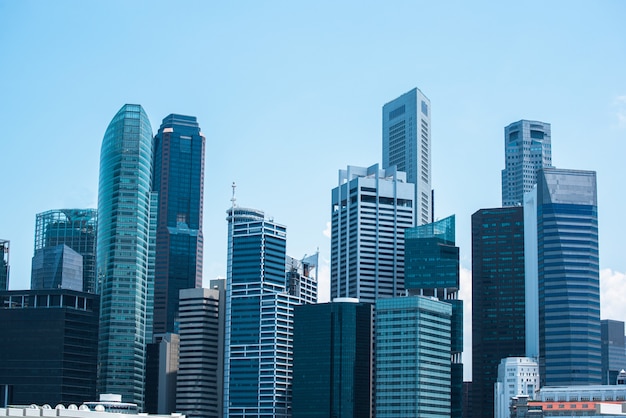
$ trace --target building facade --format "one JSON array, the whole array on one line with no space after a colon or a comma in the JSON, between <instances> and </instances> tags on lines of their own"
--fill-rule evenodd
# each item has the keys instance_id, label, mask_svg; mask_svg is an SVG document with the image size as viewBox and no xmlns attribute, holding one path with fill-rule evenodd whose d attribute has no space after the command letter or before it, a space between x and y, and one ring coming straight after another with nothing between
<instances>
[{"instance_id":1,"label":"building facade","mask_svg":"<svg viewBox=\"0 0 626 418\"><path fill-rule=\"evenodd\" d=\"M298 305L294 308L293 377L293 418L323 418L328 417L363 418L372 417L372 345L373 305L366 303L360 303L355 299L337 299L331 303Z\"/></svg>"},{"instance_id":2,"label":"building facade","mask_svg":"<svg viewBox=\"0 0 626 418\"><path fill-rule=\"evenodd\" d=\"M617 384L617 380L618 376L622 370L626 369L626 349L624 327L624 322L615 320L601 320L602 367L602 385L612 385Z\"/></svg>"},{"instance_id":3,"label":"building facade","mask_svg":"<svg viewBox=\"0 0 626 418\"><path fill-rule=\"evenodd\" d=\"M494 387L494 418L510 418L510 413L511 399L516 396L523 395L527 396L529 400L535 400L535 391L539 389L540 380L539 375L539 367L536 360L526 357L510 357L502 359L498 366L497 378Z\"/></svg>"},{"instance_id":4,"label":"building facade","mask_svg":"<svg viewBox=\"0 0 626 418\"><path fill-rule=\"evenodd\" d=\"M383 169L389 169L394 166L400 171L406 173L406 181L414 185L415 226L433 222L433 209L431 179L431 138L430 101L419 89L415 88L385 104L382 111L382 138Z\"/></svg>"},{"instance_id":5,"label":"building facade","mask_svg":"<svg viewBox=\"0 0 626 418\"><path fill-rule=\"evenodd\" d=\"M8 290L9 286L9 272L10 268L9 259L9 255L10 241L2 239L0 239L0 290Z\"/></svg>"},{"instance_id":6,"label":"building facade","mask_svg":"<svg viewBox=\"0 0 626 418\"><path fill-rule=\"evenodd\" d=\"M502 206L519 206L523 204L524 193L529 192L537 182L537 169L552 167L551 148L551 127L549 123L525 120L521 120L511 124L504 128L505 156L505 167L502 171Z\"/></svg>"},{"instance_id":7,"label":"building facade","mask_svg":"<svg viewBox=\"0 0 626 418\"><path fill-rule=\"evenodd\" d=\"M539 336L539 363L542 386L594 385L601 383L601 350L598 234L596 172L549 168L538 171L537 198L537 264Z\"/></svg>"},{"instance_id":8,"label":"building facade","mask_svg":"<svg viewBox=\"0 0 626 418\"><path fill-rule=\"evenodd\" d=\"M48 289L56 289L61 288L79 291L83 291L83 258L80 254L64 244L62 244L52 247L47 247L36 251L32 260L31 273L31 290Z\"/></svg>"},{"instance_id":9,"label":"building facade","mask_svg":"<svg viewBox=\"0 0 626 418\"><path fill-rule=\"evenodd\" d=\"M401 297L380 299L376 302L375 329L375 365L376 387L375 416L378 418L451 417L451 378L450 346L452 304L423 296Z\"/></svg>"},{"instance_id":10,"label":"building facade","mask_svg":"<svg viewBox=\"0 0 626 418\"><path fill-rule=\"evenodd\" d=\"M99 295L65 289L43 290L0 291L0 333L2 340L0 347L0 399L3 405L60 404L80 404L87 399L96 399L97 356L99 311Z\"/></svg>"},{"instance_id":11,"label":"building facade","mask_svg":"<svg viewBox=\"0 0 626 418\"><path fill-rule=\"evenodd\" d=\"M194 288L180 290L180 358L178 370L176 411L183 413L189 417L206 418L221 416L222 398L223 360L223 327L224 291L223 287L219 289Z\"/></svg>"},{"instance_id":12,"label":"building facade","mask_svg":"<svg viewBox=\"0 0 626 418\"><path fill-rule=\"evenodd\" d=\"M450 304L452 308L450 338L450 354L451 364L450 374L446 383L450 388L450 417L462 418L463 402L463 365L462 361L463 343L463 301L458 299L458 293L460 288L459 257L459 248L455 246L455 216L453 215L438 221L405 230L405 287L408 294L430 297Z\"/></svg>"},{"instance_id":13,"label":"building facade","mask_svg":"<svg viewBox=\"0 0 626 418\"><path fill-rule=\"evenodd\" d=\"M97 224L97 209L55 209L36 214L34 252L36 256L38 251L64 244L82 256L82 291L93 293L96 292L97 283L96 264Z\"/></svg>"},{"instance_id":14,"label":"building facade","mask_svg":"<svg viewBox=\"0 0 626 418\"><path fill-rule=\"evenodd\" d=\"M147 311L152 303L152 296L149 291L153 282L150 272L150 243L155 233L150 227L152 158L152 130L146 113L140 105L124 105L114 117L106 130L101 148L98 205L97 264L99 291L101 298L101 311L99 352L99 393L112 393L121 394L125 402L135 403L143 410L144 396L146 337L152 332Z\"/></svg>"},{"instance_id":15,"label":"building facade","mask_svg":"<svg viewBox=\"0 0 626 418\"><path fill-rule=\"evenodd\" d=\"M345 170L339 170L339 185L332 192L331 237L331 299L342 297L357 298L360 302L374 303L379 298L399 296L404 293L404 230L414 225L414 186L406 182L406 174L398 171L394 167L381 171L377 164L367 168L350 166Z\"/></svg>"},{"instance_id":16,"label":"building facade","mask_svg":"<svg viewBox=\"0 0 626 418\"><path fill-rule=\"evenodd\" d=\"M153 189L158 195L154 297L154 333L177 332L175 324L178 310L179 292L182 289L202 287L203 234L202 229L205 139L195 117L175 114L169 114L163 121L154 139L154 170Z\"/></svg>"},{"instance_id":17,"label":"building facade","mask_svg":"<svg viewBox=\"0 0 626 418\"><path fill-rule=\"evenodd\" d=\"M522 205L500 208L482 209L472 214L472 344L473 348L472 365L473 398L474 411L478 416L486 418L492 416L494 409L494 393L492 389L497 379L498 366L502 359L510 357L524 357L526 352L525 329L525 304L524 214Z\"/></svg>"},{"instance_id":18,"label":"building facade","mask_svg":"<svg viewBox=\"0 0 626 418\"><path fill-rule=\"evenodd\" d=\"M317 301L303 298L309 292L298 290L299 297L293 289L287 286L286 227L265 218L263 211L234 207L228 210L229 233L228 265L226 291L226 309L224 383L224 415L231 418L266 417L291 418L291 409L293 361L293 309L298 304ZM303 279L301 283L309 283L311 279Z\"/></svg>"}]
</instances>

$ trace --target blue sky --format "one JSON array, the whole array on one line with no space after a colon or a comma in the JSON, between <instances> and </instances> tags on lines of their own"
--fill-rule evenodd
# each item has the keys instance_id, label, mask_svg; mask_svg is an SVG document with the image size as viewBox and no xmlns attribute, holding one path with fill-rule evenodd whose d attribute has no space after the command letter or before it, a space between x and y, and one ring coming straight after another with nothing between
<instances>
[{"instance_id":1,"label":"blue sky","mask_svg":"<svg viewBox=\"0 0 626 418\"><path fill-rule=\"evenodd\" d=\"M0 166L4 173L0 203L0 237L11 241L11 289L29 288L35 214L49 209L96 207L100 145L108 123L124 103L139 103L145 108L155 133L164 117L173 112L196 116L207 139L204 225L205 247L205 280L226 275L226 210L230 204L232 181L237 183L237 204L261 209L288 228L288 253L296 259L320 249L323 299L328 293L330 190L337 185L338 170L350 165L368 166L381 161L381 105L416 86L420 88L432 102L433 179L436 218L457 214L457 244L461 249L463 285L462 295L470 309L471 257L470 218L477 209L500 206L500 172L504 165L503 127L522 118L551 122L554 166L597 171L602 279L602 317L626 321L626 308L621 300L626 291L624 160L626 153L626 3L621 1L433 2L347 2L65 1L0 1L0 123Z\"/></svg>"}]
</instances>

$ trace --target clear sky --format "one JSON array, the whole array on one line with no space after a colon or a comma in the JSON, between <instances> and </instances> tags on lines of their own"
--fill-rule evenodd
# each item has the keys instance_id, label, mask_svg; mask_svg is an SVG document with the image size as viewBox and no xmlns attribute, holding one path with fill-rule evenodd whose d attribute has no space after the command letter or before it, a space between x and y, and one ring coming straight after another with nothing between
<instances>
[{"instance_id":1,"label":"clear sky","mask_svg":"<svg viewBox=\"0 0 626 418\"><path fill-rule=\"evenodd\" d=\"M257 208L288 227L288 253L297 259L320 250L321 297L328 299L330 192L338 183L338 170L350 165L368 166L382 161L381 105L417 86L431 99L435 214L438 219L455 213L462 261L462 298L466 300L466 319L471 318L471 216L477 209L501 206L501 171L504 167L503 127L522 118L551 122L553 164L559 168L597 170L603 319L626 320L625 193L626 111L626 2L618 0L591 2L574 1L476 2L452 1L337 2L249 1L58 1L0 0L0 167L3 172L0 202L0 238L11 240L11 289L29 288L35 214L51 209L97 207L100 142L109 122L124 103L139 103L145 108L155 133L164 117L173 112L196 116L206 137L204 236L205 281L226 274L226 210L230 204L232 182L236 181L238 205ZM471 357L471 329L466 325L466 364Z\"/></svg>"}]
</instances>

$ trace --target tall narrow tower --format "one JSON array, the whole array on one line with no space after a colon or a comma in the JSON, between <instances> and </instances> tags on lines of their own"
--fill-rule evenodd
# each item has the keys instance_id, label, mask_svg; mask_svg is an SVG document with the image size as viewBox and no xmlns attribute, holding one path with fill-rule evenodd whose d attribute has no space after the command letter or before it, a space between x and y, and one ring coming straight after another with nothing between
<instances>
[{"instance_id":1,"label":"tall narrow tower","mask_svg":"<svg viewBox=\"0 0 626 418\"><path fill-rule=\"evenodd\" d=\"M383 106L382 124L383 134L383 159L382 168L387 169L395 165L398 171L406 172L406 181L413 184L415 189L415 226L433 222L433 209L431 179L431 140L430 101L419 89L415 88Z\"/></svg>"},{"instance_id":2,"label":"tall narrow tower","mask_svg":"<svg viewBox=\"0 0 626 418\"><path fill-rule=\"evenodd\" d=\"M121 393L123 401L137 404L143 409L144 394L146 333L151 325L147 323L147 308L152 297L149 291L153 279L149 273L149 244L153 234L150 229L152 159L152 131L147 115L141 106L128 104L122 107L110 123L105 133L101 148L98 208L97 267L101 302L100 337L99 342L99 374L98 379L99 393Z\"/></svg>"},{"instance_id":3,"label":"tall narrow tower","mask_svg":"<svg viewBox=\"0 0 626 418\"><path fill-rule=\"evenodd\" d=\"M154 173L153 190L158 193L158 207L156 241L156 253L154 303L154 333L176 332L175 325L179 303L179 291L183 289L202 287L202 269L203 239L202 228L205 138L201 132L195 117L171 114L164 119L154 140Z\"/></svg>"},{"instance_id":4,"label":"tall narrow tower","mask_svg":"<svg viewBox=\"0 0 626 418\"><path fill-rule=\"evenodd\" d=\"M523 204L524 193L529 192L537 182L537 170L552 166L551 149L551 127L549 123L525 120L520 120L505 127L505 167L502 171L502 206L519 206Z\"/></svg>"}]
</instances>

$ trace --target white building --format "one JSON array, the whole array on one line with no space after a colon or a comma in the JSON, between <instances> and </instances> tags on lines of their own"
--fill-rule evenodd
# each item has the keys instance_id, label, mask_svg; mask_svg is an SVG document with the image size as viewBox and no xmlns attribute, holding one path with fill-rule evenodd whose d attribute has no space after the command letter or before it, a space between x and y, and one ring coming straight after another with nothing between
<instances>
[{"instance_id":1,"label":"white building","mask_svg":"<svg viewBox=\"0 0 626 418\"><path fill-rule=\"evenodd\" d=\"M496 383L494 385L494 418L509 418L510 414L509 405L512 397L520 395L527 395L531 400L535 398L535 391L539 389L539 367L536 360L528 357L510 357L502 359L498 367L498 375Z\"/></svg>"}]
</instances>

